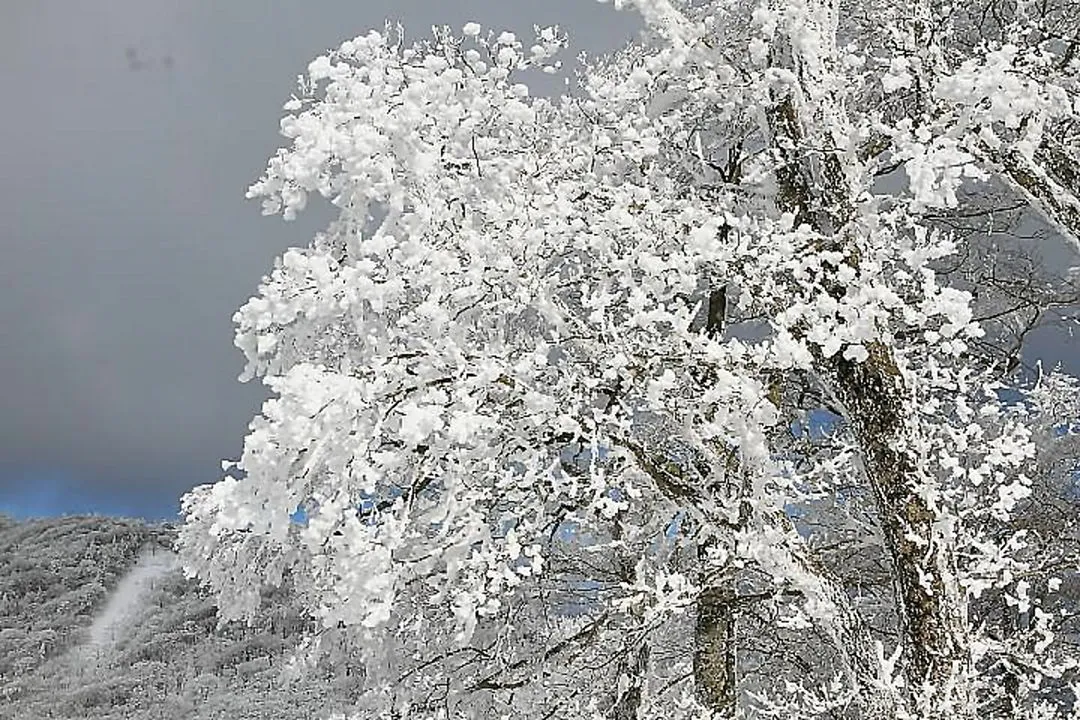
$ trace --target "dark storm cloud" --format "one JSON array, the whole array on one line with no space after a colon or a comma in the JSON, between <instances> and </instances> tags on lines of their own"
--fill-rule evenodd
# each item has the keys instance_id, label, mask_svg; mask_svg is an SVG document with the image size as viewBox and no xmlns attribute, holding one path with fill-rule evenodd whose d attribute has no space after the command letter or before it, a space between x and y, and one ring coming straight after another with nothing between
<instances>
[{"instance_id":1,"label":"dark storm cloud","mask_svg":"<svg viewBox=\"0 0 1080 720\"><path fill-rule=\"evenodd\" d=\"M534 24L560 23L571 31L576 50L600 51L618 44L633 32L634 18L585 0L487 0L483 2L336 0L307 3L189 0L12 0L0 9L0 219L0 507L36 513L93 510L159 515L171 513L180 492L218 477L220 458L237 456L246 425L263 396L259 386L237 384L242 358L232 347L231 313L250 295L280 249L305 243L321 219L314 216L289 225L259 216L257 204L243 201L243 193L278 144L277 120L298 74L316 54L391 17L402 20L414 35L425 34L431 24L479 20L492 27L527 30Z\"/></svg>"}]
</instances>

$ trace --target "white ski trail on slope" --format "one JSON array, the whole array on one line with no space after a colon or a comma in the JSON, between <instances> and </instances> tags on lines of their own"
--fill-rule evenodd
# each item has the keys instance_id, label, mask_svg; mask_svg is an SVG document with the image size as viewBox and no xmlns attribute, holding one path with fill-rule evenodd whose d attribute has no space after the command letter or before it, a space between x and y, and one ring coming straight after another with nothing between
<instances>
[{"instance_id":1,"label":"white ski trail on slope","mask_svg":"<svg viewBox=\"0 0 1080 720\"><path fill-rule=\"evenodd\" d=\"M154 552L144 551L135 564L120 581L101 612L93 621L89 629L88 642L89 649L99 654L112 648L126 633L142 612L143 607L157 580L178 566L176 553L157 548Z\"/></svg>"}]
</instances>

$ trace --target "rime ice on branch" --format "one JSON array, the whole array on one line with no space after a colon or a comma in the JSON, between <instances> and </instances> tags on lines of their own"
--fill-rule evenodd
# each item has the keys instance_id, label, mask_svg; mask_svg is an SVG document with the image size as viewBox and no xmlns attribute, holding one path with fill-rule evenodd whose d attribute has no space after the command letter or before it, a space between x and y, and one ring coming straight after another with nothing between
<instances>
[{"instance_id":1,"label":"rime ice on branch","mask_svg":"<svg viewBox=\"0 0 1080 720\"><path fill-rule=\"evenodd\" d=\"M254 616L261 587L291 575L324 630L316 643L345 642L361 656L369 687L357 712L399 717L730 717L964 718L998 711L1048 718L1067 711L1077 663L1055 636L1054 579L1036 560L1040 540L1015 520L1050 483L1032 458L1058 441L1031 429L1062 423L1063 378L1007 404L972 290L948 275L975 242L962 223L995 212L994 196L1048 223L1069 241L1080 237L1077 10L1017 3L996 14L934 2L791 0L637 1L648 38L582 71L580 93L557 99L535 97L527 85L537 71L558 73L562 31L539 27L528 41L472 23L410 45L397 27L362 35L311 63L280 127L288 141L248 193L289 220L317 193L341 213L307 248L288 250L235 320L248 378L261 377L275 393L252 424L234 477L194 490L184 502L183 558L187 571L216 591L223 619Z\"/></svg>"}]
</instances>

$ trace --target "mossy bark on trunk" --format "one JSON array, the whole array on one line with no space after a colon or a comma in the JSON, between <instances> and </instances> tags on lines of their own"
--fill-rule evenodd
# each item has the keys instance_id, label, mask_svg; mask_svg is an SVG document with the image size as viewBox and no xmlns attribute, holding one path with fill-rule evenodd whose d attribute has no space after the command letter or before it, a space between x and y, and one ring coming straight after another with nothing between
<instances>
[{"instance_id":1,"label":"mossy bark on trunk","mask_svg":"<svg viewBox=\"0 0 1080 720\"><path fill-rule=\"evenodd\" d=\"M697 696L702 705L723 717L733 716L736 703L736 594L733 580L720 579L702 589L697 598L693 664L693 672Z\"/></svg>"},{"instance_id":2,"label":"mossy bark on trunk","mask_svg":"<svg viewBox=\"0 0 1080 720\"><path fill-rule=\"evenodd\" d=\"M885 544L893 564L896 596L905 651L904 674L910 688L917 692L927 683L935 687L934 693L943 701L946 690L957 703L964 703L963 689L952 686L955 680L965 677L970 661L963 602L956 580L952 552L938 541L934 527L937 516L918 487L923 479L912 451L906 447L906 408L902 378L888 347L872 343L868 359L860 363L834 358L836 391L844 406L860 447L867 479L875 498Z\"/></svg>"}]
</instances>

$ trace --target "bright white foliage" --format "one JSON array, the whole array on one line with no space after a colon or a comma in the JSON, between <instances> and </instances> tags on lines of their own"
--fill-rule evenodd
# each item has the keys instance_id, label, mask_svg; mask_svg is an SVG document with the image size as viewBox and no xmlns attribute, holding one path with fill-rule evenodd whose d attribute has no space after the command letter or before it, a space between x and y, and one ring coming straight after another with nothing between
<instances>
[{"instance_id":1,"label":"bright white foliage","mask_svg":"<svg viewBox=\"0 0 1080 720\"><path fill-rule=\"evenodd\" d=\"M1030 490L1024 471L1034 452L1029 433L967 356L979 335L968 292L943 285L934 269L957 244L924 214L957 206L965 192L997 171L982 150L1010 148L1030 160L1047 124L1076 114L1075 80L1051 73L1052 55L1014 45L979 47L958 62L943 54L932 69L898 45L862 38L840 48L838 34L858 31L819 1L691 3L634 1L654 38L586 71L578 97L549 99L528 92L530 73L552 70L565 39L557 28L538 29L530 42L471 23L412 46L392 27L355 38L312 62L280 128L289 140L248 194L289 220L317 193L341 214L308 248L288 250L235 318L247 378L262 377L275 394L252 424L237 466L243 476L195 489L184 502L183 558L188 570L215 589L225 619L257 613L259 587L291 574L325 629L352 633L371 673L369 708L441 716L421 696L384 691L419 672L425 657L503 643L541 614L610 613L649 637L691 610L705 577L728 566L757 568L806 599L792 627L836 625L842 603L806 561L804 543L785 513L857 470L850 446L806 469L783 448L792 414L772 388L777 378L805 376L828 388L826 363L837 355L857 365L882 348L891 352L906 393L905 450L923 460L912 486L938 517L925 544L961 558L953 580L973 598L992 587L1006 587L1027 608L1020 538L984 532L988 523L1005 521ZM851 205L842 247L777 204L777 154L764 111L787 92L797 96L809 147L834 147L844 176L821 176ZM541 592L551 573L549 556L572 546L601 560L626 551L638 557L631 581L572 612ZM763 717L795 706L812 717L851 700L850 676L838 676L820 687L792 686L787 700L757 696ZM649 685L640 712L665 717L700 711L684 681L674 693ZM469 680L449 678L450 715L475 703L526 708L502 691L471 701ZM722 334L702 331L710 293L725 286L732 327ZM892 116L888 100L930 82L925 116ZM875 172L889 161L903 167L907 181L883 190ZM597 697L569 695L558 716L584 717ZM894 683L896 656L878 651L880 683ZM732 151L742 164L739 180L719 174ZM691 573L674 561L708 550ZM518 638L523 654L543 652Z\"/></svg>"}]
</instances>

